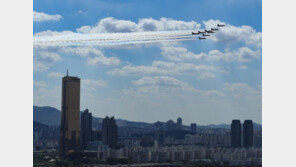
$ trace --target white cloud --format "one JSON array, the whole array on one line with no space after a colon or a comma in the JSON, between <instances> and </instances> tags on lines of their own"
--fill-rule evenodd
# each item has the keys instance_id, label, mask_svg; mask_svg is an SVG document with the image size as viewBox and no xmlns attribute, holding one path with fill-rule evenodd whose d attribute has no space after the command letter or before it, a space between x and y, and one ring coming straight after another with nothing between
<instances>
[{"instance_id":1,"label":"white cloud","mask_svg":"<svg viewBox=\"0 0 296 167\"><path fill-rule=\"evenodd\" d=\"M87 57L87 64L90 65L104 65L109 66L114 65L118 65L120 64L120 60L118 58L114 57L106 57L100 49L95 48L91 46L87 46L89 47L72 47L62 48L61 51L67 54L76 55L78 55L82 57Z\"/></svg>"},{"instance_id":2,"label":"white cloud","mask_svg":"<svg viewBox=\"0 0 296 167\"><path fill-rule=\"evenodd\" d=\"M207 96L215 96L213 97L218 96L224 96L226 95L222 92L217 90L207 90L205 91L204 92L203 90L202 95Z\"/></svg>"},{"instance_id":3,"label":"white cloud","mask_svg":"<svg viewBox=\"0 0 296 167\"><path fill-rule=\"evenodd\" d=\"M201 90L196 88L189 84L170 76L155 76L153 77L143 77L137 80L132 81L132 84L136 86L136 88L132 89L128 89L124 90L124 94L132 96L142 97L149 96L165 97L169 99L178 97L181 98L206 98L204 97L210 98L222 96L226 95L222 92L218 90Z\"/></svg>"},{"instance_id":4,"label":"white cloud","mask_svg":"<svg viewBox=\"0 0 296 167\"><path fill-rule=\"evenodd\" d=\"M161 18L158 20L157 20L150 18L142 18L144 19L140 19L138 23L138 27L139 31L163 31L182 30L194 30L200 28L201 25L197 23L194 21L184 22L186 21L177 20L166 18Z\"/></svg>"},{"instance_id":5,"label":"white cloud","mask_svg":"<svg viewBox=\"0 0 296 167\"><path fill-rule=\"evenodd\" d=\"M239 26L235 26L227 24L218 20L210 20L206 21L203 21L203 23L207 29L215 27L217 27L217 24L226 24L226 26L218 29L220 30L215 32L217 33L212 34L210 38L207 39L211 40L228 44L240 42L243 42L248 45L252 45L257 47L261 47L262 45L262 33L257 31L250 26L243 25L238 27Z\"/></svg>"},{"instance_id":6,"label":"white cloud","mask_svg":"<svg viewBox=\"0 0 296 167\"><path fill-rule=\"evenodd\" d=\"M81 93L85 95L92 96L94 92L94 91L98 90L98 89L107 87L108 84L107 81L100 79L96 80L90 79L82 79L81 81L81 85L82 91L80 91L84 93Z\"/></svg>"},{"instance_id":7,"label":"white cloud","mask_svg":"<svg viewBox=\"0 0 296 167\"><path fill-rule=\"evenodd\" d=\"M64 75L62 73L56 72L58 73L54 72L50 72L49 74L48 72L48 77L59 78L61 79Z\"/></svg>"},{"instance_id":8,"label":"white cloud","mask_svg":"<svg viewBox=\"0 0 296 167\"><path fill-rule=\"evenodd\" d=\"M52 62L59 61L61 58L59 54L50 52L43 52L39 53L40 58L44 60L46 60Z\"/></svg>"},{"instance_id":9,"label":"white cloud","mask_svg":"<svg viewBox=\"0 0 296 167\"><path fill-rule=\"evenodd\" d=\"M78 10L77 13L82 14L86 13L82 10Z\"/></svg>"},{"instance_id":10,"label":"white cloud","mask_svg":"<svg viewBox=\"0 0 296 167\"><path fill-rule=\"evenodd\" d=\"M38 51L34 50L33 65L33 67L34 71L39 72L43 72L48 70L53 64L55 62L59 61L61 58L59 54L53 52L45 51Z\"/></svg>"},{"instance_id":11,"label":"white cloud","mask_svg":"<svg viewBox=\"0 0 296 167\"><path fill-rule=\"evenodd\" d=\"M33 12L33 18L34 22L50 21L58 21L62 19L63 18L62 16L57 14L58 15L50 15L45 13L34 11Z\"/></svg>"},{"instance_id":12,"label":"white cloud","mask_svg":"<svg viewBox=\"0 0 296 167\"><path fill-rule=\"evenodd\" d=\"M70 35L69 36L76 34L75 32L69 31L60 31L62 32L55 31L47 30L45 31L39 32L34 34L34 37L45 37L60 36ZM41 46L43 45L39 46L37 47L43 47Z\"/></svg>"},{"instance_id":13,"label":"white cloud","mask_svg":"<svg viewBox=\"0 0 296 167\"><path fill-rule=\"evenodd\" d=\"M50 67L50 65L42 62L36 61L34 61L33 64L33 70L36 72L42 72L47 71Z\"/></svg>"},{"instance_id":14,"label":"white cloud","mask_svg":"<svg viewBox=\"0 0 296 167\"><path fill-rule=\"evenodd\" d=\"M236 49L238 50L228 51L222 52L218 50L213 50L208 53L209 54L203 53L196 54L187 50L186 48L177 46L165 46L161 48L161 54L166 58L173 61L187 61L205 59L203 60L220 61L218 60L228 61L249 62L255 59L259 59L261 56L261 51L259 50L255 51L247 47L243 47Z\"/></svg>"},{"instance_id":15,"label":"white cloud","mask_svg":"<svg viewBox=\"0 0 296 167\"><path fill-rule=\"evenodd\" d=\"M50 106L59 108L61 105L61 99L60 101L61 95L61 87L49 87L48 85L45 87L34 87L33 95L33 99L34 105L41 106Z\"/></svg>"},{"instance_id":16,"label":"white cloud","mask_svg":"<svg viewBox=\"0 0 296 167\"><path fill-rule=\"evenodd\" d=\"M122 32L133 32L154 31L163 31L182 30L193 30L199 28L200 28L200 24L197 23L193 21L188 22L166 18L161 18L157 20L151 18L147 18L139 19L138 23L128 20L119 20L112 17L109 17L102 19L98 22L96 26L93 27L89 26L84 26L80 28L77 29L77 32L82 33L101 33Z\"/></svg>"},{"instance_id":17,"label":"white cloud","mask_svg":"<svg viewBox=\"0 0 296 167\"><path fill-rule=\"evenodd\" d=\"M239 67L241 68L239 69L243 70L248 69L248 66L244 65L243 65Z\"/></svg>"},{"instance_id":18,"label":"white cloud","mask_svg":"<svg viewBox=\"0 0 296 167\"><path fill-rule=\"evenodd\" d=\"M43 59L43 60L47 59L52 61L50 62L55 62L61 59L61 57L58 53L83 57L86 59L86 64L89 65L101 65L108 66L119 65L121 60L116 57L106 57L101 49L90 46L81 46L77 47L63 46L49 46L37 45L35 46L34 47L34 51L35 55L38 55L39 59ZM41 66L40 63L39 66ZM46 70L48 69L47 67Z\"/></svg>"},{"instance_id":19,"label":"white cloud","mask_svg":"<svg viewBox=\"0 0 296 167\"><path fill-rule=\"evenodd\" d=\"M43 88L47 86L47 83L44 81L40 81L34 80L33 82L33 86L37 88Z\"/></svg>"},{"instance_id":20,"label":"white cloud","mask_svg":"<svg viewBox=\"0 0 296 167\"><path fill-rule=\"evenodd\" d=\"M107 82L101 79L96 80L88 79L82 79L81 82L83 86L88 87L90 86L91 87L93 86L99 88L107 87Z\"/></svg>"},{"instance_id":21,"label":"white cloud","mask_svg":"<svg viewBox=\"0 0 296 167\"><path fill-rule=\"evenodd\" d=\"M207 56L205 55L207 54L203 53L197 54L190 52L185 48L184 47L170 46L165 46L161 48L161 54L166 58L173 61L177 61L192 60L196 60L201 59Z\"/></svg>"},{"instance_id":22,"label":"white cloud","mask_svg":"<svg viewBox=\"0 0 296 167\"><path fill-rule=\"evenodd\" d=\"M251 48L244 47L240 47L242 48L238 48L238 49L231 52L224 52L224 53L218 50L213 50L208 53L207 59L210 60L214 60L219 61L217 60L232 61L245 62L249 62L255 59L259 59L261 56L261 52L260 50L256 51L249 49Z\"/></svg>"},{"instance_id":23,"label":"white cloud","mask_svg":"<svg viewBox=\"0 0 296 167\"><path fill-rule=\"evenodd\" d=\"M261 91L252 87L247 84L243 83L225 83L223 89L223 90L228 92L233 96L237 98L244 97L249 97L253 98L258 97L256 98L261 98Z\"/></svg>"},{"instance_id":24,"label":"white cloud","mask_svg":"<svg viewBox=\"0 0 296 167\"><path fill-rule=\"evenodd\" d=\"M176 79L172 77L166 76L156 76L154 77L144 77L138 80L134 81L132 81L133 84L137 86L154 85L156 85L164 87L173 87L188 88L192 89L194 88L188 85L188 84Z\"/></svg>"},{"instance_id":25,"label":"white cloud","mask_svg":"<svg viewBox=\"0 0 296 167\"><path fill-rule=\"evenodd\" d=\"M209 72L203 72L198 75L198 79L205 79L214 78L217 76L213 73Z\"/></svg>"},{"instance_id":26,"label":"white cloud","mask_svg":"<svg viewBox=\"0 0 296 167\"><path fill-rule=\"evenodd\" d=\"M144 65L137 66L127 65L121 68L122 69L117 68L113 69L114 70L108 72L108 74L113 75L130 75L149 74L193 74L197 72L211 71L212 72L225 72L224 70L219 67L212 66L206 65L197 65L189 63L177 63L171 62L157 61L153 61L152 65L150 66L142 66Z\"/></svg>"}]
</instances>

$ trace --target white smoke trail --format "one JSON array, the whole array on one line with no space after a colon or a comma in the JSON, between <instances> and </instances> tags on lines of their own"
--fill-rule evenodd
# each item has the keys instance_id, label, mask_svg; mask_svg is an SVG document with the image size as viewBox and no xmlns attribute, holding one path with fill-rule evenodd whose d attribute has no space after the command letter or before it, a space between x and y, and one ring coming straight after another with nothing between
<instances>
[{"instance_id":1,"label":"white smoke trail","mask_svg":"<svg viewBox=\"0 0 296 167\"><path fill-rule=\"evenodd\" d=\"M64 35L42 36L34 35L34 45L73 45L85 45L108 46L121 45L138 44L142 44L160 42L172 42L179 41L194 40L197 38L190 33L193 31L160 31L156 32L143 32L121 33L115 33L93 34L85 34L73 33Z\"/></svg>"}]
</instances>

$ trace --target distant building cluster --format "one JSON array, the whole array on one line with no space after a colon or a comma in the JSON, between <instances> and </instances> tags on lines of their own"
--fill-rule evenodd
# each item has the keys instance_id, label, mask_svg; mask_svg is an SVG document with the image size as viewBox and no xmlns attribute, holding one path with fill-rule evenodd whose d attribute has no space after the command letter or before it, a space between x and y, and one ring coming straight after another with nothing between
<instances>
[{"instance_id":1,"label":"distant building cluster","mask_svg":"<svg viewBox=\"0 0 296 167\"><path fill-rule=\"evenodd\" d=\"M241 148L212 148L202 147L194 145L186 145L172 146L158 147L157 145L153 147L143 148L145 147L125 147L118 149L113 149L105 145L103 145L98 147L98 160L105 160L108 158L130 158L135 163L145 163L152 162L163 163L171 161L171 162L192 161L208 160L213 161L226 162L232 165L260 165L262 162L262 148L253 148L249 149Z\"/></svg>"},{"instance_id":2,"label":"distant building cluster","mask_svg":"<svg viewBox=\"0 0 296 167\"><path fill-rule=\"evenodd\" d=\"M80 113L80 78L66 75L62 80L62 103L60 132L59 134L47 127L38 126L40 129L34 129L34 148L38 143L40 144L39 140L52 135L53 140L59 138L59 152L62 157L67 156L73 153L80 153L90 151L97 152L97 156L98 160L105 160L109 158L127 158L131 160L135 163L145 163L150 162L159 163L171 161L171 162L190 161L213 161L224 162L235 165L256 165L261 164L262 152L262 131L254 131L252 120L245 120L242 125L240 120L232 120L231 127L225 128L206 128L199 126L195 123L191 123L190 126L183 125L182 118L178 117L176 121L170 120L163 122L156 121L148 130L144 127L139 127L131 128L127 126L120 130L114 117L106 117L94 128L92 113L87 109Z\"/></svg>"}]
</instances>

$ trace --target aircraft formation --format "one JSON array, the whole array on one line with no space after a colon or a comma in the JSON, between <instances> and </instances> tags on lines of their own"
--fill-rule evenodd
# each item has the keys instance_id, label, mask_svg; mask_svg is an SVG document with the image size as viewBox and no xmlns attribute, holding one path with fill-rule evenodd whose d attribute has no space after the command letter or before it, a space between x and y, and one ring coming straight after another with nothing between
<instances>
[{"instance_id":1,"label":"aircraft formation","mask_svg":"<svg viewBox=\"0 0 296 167\"><path fill-rule=\"evenodd\" d=\"M202 37L199 36L198 38L201 40L208 39L205 37L211 36L209 35L216 32L214 31L218 31L220 29L216 28L212 28L208 30L206 29L203 31L192 32L192 35L198 35L202 34ZM225 27L225 25L221 24L217 24L217 27Z\"/></svg>"}]
</instances>

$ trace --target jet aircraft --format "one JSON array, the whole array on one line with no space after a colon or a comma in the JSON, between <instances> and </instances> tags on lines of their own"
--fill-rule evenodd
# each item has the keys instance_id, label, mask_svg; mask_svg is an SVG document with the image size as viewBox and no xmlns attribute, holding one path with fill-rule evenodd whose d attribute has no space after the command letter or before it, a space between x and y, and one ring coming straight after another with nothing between
<instances>
[{"instance_id":1,"label":"jet aircraft","mask_svg":"<svg viewBox=\"0 0 296 167\"><path fill-rule=\"evenodd\" d=\"M197 33L192 32L192 35L199 35L201 33L197 32Z\"/></svg>"},{"instance_id":2,"label":"jet aircraft","mask_svg":"<svg viewBox=\"0 0 296 167\"><path fill-rule=\"evenodd\" d=\"M194 33L196 32L192 32L192 35L197 35L202 34L207 32L203 31L197 31L199 32Z\"/></svg>"},{"instance_id":3,"label":"jet aircraft","mask_svg":"<svg viewBox=\"0 0 296 167\"><path fill-rule=\"evenodd\" d=\"M225 25L219 24L216 25L219 27L225 27Z\"/></svg>"},{"instance_id":4,"label":"jet aircraft","mask_svg":"<svg viewBox=\"0 0 296 167\"><path fill-rule=\"evenodd\" d=\"M198 38L201 40L205 39L207 38L201 37Z\"/></svg>"},{"instance_id":5,"label":"jet aircraft","mask_svg":"<svg viewBox=\"0 0 296 167\"><path fill-rule=\"evenodd\" d=\"M211 36L208 34L203 34L203 36Z\"/></svg>"},{"instance_id":6,"label":"jet aircraft","mask_svg":"<svg viewBox=\"0 0 296 167\"><path fill-rule=\"evenodd\" d=\"M207 34L208 33L214 33L214 31L210 30L205 30Z\"/></svg>"}]
</instances>

